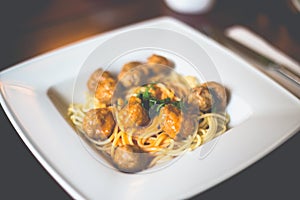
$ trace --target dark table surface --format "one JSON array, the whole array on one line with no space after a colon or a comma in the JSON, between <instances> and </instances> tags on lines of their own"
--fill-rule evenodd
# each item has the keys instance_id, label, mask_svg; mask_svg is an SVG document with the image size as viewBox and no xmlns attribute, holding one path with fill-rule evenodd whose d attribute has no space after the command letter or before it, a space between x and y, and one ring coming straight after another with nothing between
<instances>
[{"instance_id":1,"label":"dark table surface","mask_svg":"<svg viewBox=\"0 0 300 200\"><path fill-rule=\"evenodd\" d=\"M208 13L196 15L186 15L175 13L167 8L163 2L159 0L148 1L144 0L34 0L21 1L13 0L7 1L3 0L0 7L0 70L45 52L100 33L133 23L160 16L172 16L189 24L194 27L200 27L204 25L214 26L222 30L232 25L239 24L247 27L258 33L268 41L294 59L300 62L300 14L296 12L288 1L272 1L267 0L241 1L237 0L217 1L212 9ZM300 150L300 135L297 134L273 152L245 170L231 178L201 194L197 195L194 199L300 199L300 193L300 160L298 154ZM71 197L59 186L39 163L27 148L10 123L2 109L0 109L0 130L1 136L0 150L2 159L0 176L1 190L0 196L12 199L67 199Z\"/></svg>"}]
</instances>

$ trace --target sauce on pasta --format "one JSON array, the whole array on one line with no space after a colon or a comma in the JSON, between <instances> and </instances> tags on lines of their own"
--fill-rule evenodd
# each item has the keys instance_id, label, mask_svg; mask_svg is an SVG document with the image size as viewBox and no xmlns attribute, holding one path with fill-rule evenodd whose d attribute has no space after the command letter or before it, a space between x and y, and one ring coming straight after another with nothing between
<instances>
[{"instance_id":1,"label":"sauce on pasta","mask_svg":"<svg viewBox=\"0 0 300 200\"><path fill-rule=\"evenodd\" d=\"M200 83L194 76L183 76L175 72L175 65L165 57L153 54L146 62L134 61L124 64L122 69L116 77L109 72L98 68L90 77L87 84L88 92L86 104L70 104L68 111L68 115L81 137L85 138L91 146L106 156L109 160L118 170L128 173L135 173L168 161L186 152L194 149L220 135L226 131L229 118L225 111L227 102L226 90L221 84L214 82Z\"/></svg>"}]
</instances>

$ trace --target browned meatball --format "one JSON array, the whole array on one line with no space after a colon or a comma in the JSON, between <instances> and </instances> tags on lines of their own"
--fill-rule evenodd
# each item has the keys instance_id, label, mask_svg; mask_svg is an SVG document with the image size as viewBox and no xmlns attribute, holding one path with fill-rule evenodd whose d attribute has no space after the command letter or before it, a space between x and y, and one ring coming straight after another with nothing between
<instances>
[{"instance_id":1,"label":"browned meatball","mask_svg":"<svg viewBox=\"0 0 300 200\"><path fill-rule=\"evenodd\" d=\"M173 67L173 65L168 59L164 57L159 55L154 54L147 59L147 63L149 64L149 68L151 68L152 72L155 74L160 74L164 73L166 74L170 72L170 69L163 66L172 67Z\"/></svg>"},{"instance_id":2,"label":"browned meatball","mask_svg":"<svg viewBox=\"0 0 300 200\"><path fill-rule=\"evenodd\" d=\"M140 70L134 70L130 71L130 75L129 73L124 74L121 78L120 80L119 78L120 84L121 82L123 86L128 87L136 86L140 85L142 80L143 80L143 72Z\"/></svg>"},{"instance_id":3,"label":"browned meatball","mask_svg":"<svg viewBox=\"0 0 300 200\"><path fill-rule=\"evenodd\" d=\"M213 102L213 98L208 88L204 86L198 86L194 88L193 88L191 93L188 97L188 103L193 104L198 106L200 111L206 112L210 110L212 106Z\"/></svg>"},{"instance_id":4,"label":"browned meatball","mask_svg":"<svg viewBox=\"0 0 300 200\"><path fill-rule=\"evenodd\" d=\"M171 104L167 104L161 109L160 114L162 114L162 120L161 124L162 130L172 138L175 138L178 133L179 133L182 121L181 112L178 108Z\"/></svg>"},{"instance_id":5,"label":"browned meatball","mask_svg":"<svg viewBox=\"0 0 300 200\"><path fill-rule=\"evenodd\" d=\"M179 136L179 139L185 139L190 135L191 135L195 132L198 127L197 120L192 116L184 116L182 122L180 132L177 136Z\"/></svg>"},{"instance_id":6,"label":"browned meatball","mask_svg":"<svg viewBox=\"0 0 300 200\"><path fill-rule=\"evenodd\" d=\"M207 82L203 84L205 86L211 91L214 101L213 107L214 106L217 112L223 112L225 109L227 104L227 100L226 89L220 84L216 82Z\"/></svg>"},{"instance_id":7,"label":"browned meatball","mask_svg":"<svg viewBox=\"0 0 300 200\"><path fill-rule=\"evenodd\" d=\"M119 74L118 77L119 80L122 79L127 72L140 65L142 65L142 64L141 62L133 61L134 62L130 62L123 65L122 69Z\"/></svg>"},{"instance_id":8,"label":"browned meatball","mask_svg":"<svg viewBox=\"0 0 300 200\"><path fill-rule=\"evenodd\" d=\"M90 137L94 139L99 139L103 140L109 137L112 133L115 126L115 122L112 114L110 110L106 108L101 108L97 109L92 109L86 113L86 116L84 117L82 127L84 132Z\"/></svg>"},{"instance_id":9,"label":"browned meatball","mask_svg":"<svg viewBox=\"0 0 300 200\"><path fill-rule=\"evenodd\" d=\"M188 103L195 104L199 106L200 111L206 112L214 108L213 111L216 112L223 112L225 109L227 103L226 90L223 86L215 82L207 82L198 87L193 88L191 93L188 98Z\"/></svg>"},{"instance_id":10,"label":"browned meatball","mask_svg":"<svg viewBox=\"0 0 300 200\"><path fill-rule=\"evenodd\" d=\"M90 87L91 92L95 92L95 96L100 102L108 105L111 104L111 99L117 82L114 78L109 72L105 71L102 73L96 71L91 77L88 83L88 87L89 85ZM97 84L96 88L93 88L96 83L94 82L97 82ZM97 76L98 74L98 78L92 78Z\"/></svg>"},{"instance_id":11,"label":"browned meatball","mask_svg":"<svg viewBox=\"0 0 300 200\"><path fill-rule=\"evenodd\" d=\"M152 84L152 86L150 85L149 93L154 97L157 99L161 99L160 100L168 98L169 96L166 95L168 94L164 94L161 88L156 85L158 84ZM149 85L148 86L149 88Z\"/></svg>"},{"instance_id":12,"label":"browned meatball","mask_svg":"<svg viewBox=\"0 0 300 200\"><path fill-rule=\"evenodd\" d=\"M147 112L143 107L141 103L141 100L137 97L133 96L131 97L130 97L127 105L119 111L118 115L121 123L125 129L135 128L140 126L144 126L148 124L150 120Z\"/></svg>"},{"instance_id":13,"label":"browned meatball","mask_svg":"<svg viewBox=\"0 0 300 200\"><path fill-rule=\"evenodd\" d=\"M120 146L115 149L115 152L112 158L115 166L121 171L123 172L130 173L135 173L143 170L147 168L150 162L150 158L149 154L144 152L136 146L130 145L126 145L124 146Z\"/></svg>"},{"instance_id":14,"label":"browned meatball","mask_svg":"<svg viewBox=\"0 0 300 200\"><path fill-rule=\"evenodd\" d=\"M144 83L141 83L147 79L149 74L150 74L150 70L149 66L143 64L135 61L136 62L130 62L124 65L121 71L118 76L119 81L121 82L123 86L127 87L136 86Z\"/></svg>"},{"instance_id":15,"label":"browned meatball","mask_svg":"<svg viewBox=\"0 0 300 200\"><path fill-rule=\"evenodd\" d=\"M172 65L171 64L168 59L164 57L159 55L154 54L148 58L147 61L148 64L158 64L168 66Z\"/></svg>"},{"instance_id":16,"label":"browned meatball","mask_svg":"<svg viewBox=\"0 0 300 200\"><path fill-rule=\"evenodd\" d=\"M87 83L87 88L88 86L89 91L94 92L95 92L96 89L100 78L103 72L103 70L99 68L100 69L98 69L92 73Z\"/></svg>"}]
</instances>

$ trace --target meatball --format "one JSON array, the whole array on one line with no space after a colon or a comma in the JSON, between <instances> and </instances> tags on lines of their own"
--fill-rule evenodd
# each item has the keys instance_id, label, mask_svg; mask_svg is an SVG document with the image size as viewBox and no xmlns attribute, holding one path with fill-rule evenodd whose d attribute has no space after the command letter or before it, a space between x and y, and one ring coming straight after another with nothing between
<instances>
[{"instance_id":1,"label":"meatball","mask_svg":"<svg viewBox=\"0 0 300 200\"><path fill-rule=\"evenodd\" d=\"M134 96L130 97L127 105L119 111L118 116L120 120L120 122L119 123L123 125L126 130L130 129L131 128L135 128L140 126L144 126L148 124L150 120L147 112L143 107L141 103L141 100L137 97Z\"/></svg>"},{"instance_id":2,"label":"meatball","mask_svg":"<svg viewBox=\"0 0 300 200\"><path fill-rule=\"evenodd\" d=\"M188 102L192 104L197 104L199 107L200 111L206 112L214 108L213 112L220 112L224 111L227 103L226 100L226 89L221 85L215 82L207 82L198 87L193 88L191 93L188 98Z\"/></svg>"},{"instance_id":3,"label":"meatball","mask_svg":"<svg viewBox=\"0 0 300 200\"><path fill-rule=\"evenodd\" d=\"M125 87L130 87L139 85L143 79L143 74L141 70L134 70L130 71L130 75L128 72L125 76L125 73L121 78L120 80L119 78L120 83Z\"/></svg>"},{"instance_id":4,"label":"meatball","mask_svg":"<svg viewBox=\"0 0 300 200\"><path fill-rule=\"evenodd\" d=\"M148 75L150 74L150 68L146 65L144 65L140 62L139 62L133 61L135 62L130 62L124 65L121 71L118 76L119 81L121 82L123 86L127 87L136 86L142 84L142 82L146 80Z\"/></svg>"},{"instance_id":5,"label":"meatball","mask_svg":"<svg viewBox=\"0 0 300 200\"><path fill-rule=\"evenodd\" d=\"M140 65L142 65L142 63L140 62L134 61L132 62L131 62L124 64L121 71L118 76L119 81L121 79L122 79L127 72Z\"/></svg>"},{"instance_id":6,"label":"meatball","mask_svg":"<svg viewBox=\"0 0 300 200\"><path fill-rule=\"evenodd\" d=\"M159 55L154 54L148 58L147 61L148 64L158 64L168 66L172 67L171 66L171 64L168 59L164 57Z\"/></svg>"},{"instance_id":7,"label":"meatball","mask_svg":"<svg viewBox=\"0 0 300 200\"><path fill-rule=\"evenodd\" d=\"M109 137L112 133L115 126L115 122L112 114L110 110L106 108L100 108L98 109L92 109L87 112L85 118L84 116L82 127L84 132L91 138L98 140L98 139L103 140L104 140Z\"/></svg>"},{"instance_id":8,"label":"meatball","mask_svg":"<svg viewBox=\"0 0 300 200\"><path fill-rule=\"evenodd\" d=\"M100 78L102 74L104 71L101 69L97 69L97 70L93 72L89 79L87 83L87 88L88 86L89 91L94 92L95 92L96 89Z\"/></svg>"},{"instance_id":9,"label":"meatball","mask_svg":"<svg viewBox=\"0 0 300 200\"><path fill-rule=\"evenodd\" d=\"M213 107L215 108L217 112L224 112L225 108L227 104L227 99L226 90L221 84L214 82L207 82L203 84L205 86L210 90L213 97L214 101Z\"/></svg>"},{"instance_id":10,"label":"meatball","mask_svg":"<svg viewBox=\"0 0 300 200\"><path fill-rule=\"evenodd\" d=\"M147 63L149 64L149 68L151 68L152 72L155 74L160 74L164 73L166 74L170 72L170 69L163 66L173 67L173 65L168 59L164 57L159 55L154 54L147 59Z\"/></svg>"},{"instance_id":11,"label":"meatball","mask_svg":"<svg viewBox=\"0 0 300 200\"><path fill-rule=\"evenodd\" d=\"M161 99L160 100L168 98L167 94L163 93L162 89L156 84L151 84L153 85L150 85L149 93L154 97L157 99Z\"/></svg>"},{"instance_id":12,"label":"meatball","mask_svg":"<svg viewBox=\"0 0 300 200\"><path fill-rule=\"evenodd\" d=\"M185 139L190 135L191 135L195 132L198 127L197 120L191 116L185 116L184 118L183 116L183 121L181 126L180 133L178 135L179 137L177 138L181 139Z\"/></svg>"},{"instance_id":13,"label":"meatball","mask_svg":"<svg viewBox=\"0 0 300 200\"><path fill-rule=\"evenodd\" d=\"M95 92L95 97L101 102L99 103L103 103L107 105L111 104L111 99L117 82L114 78L109 72L105 71L104 72L100 69L99 69L92 74L88 82L88 86L90 91L93 92Z\"/></svg>"},{"instance_id":14,"label":"meatball","mask_svg":"<svg viewBox=\"0 0 300 200\"><path fill-rule=\"evenodd\" d=\"M192 89L191 93L188 97L188 103L193 104L198 106L200 111L205 112L209 111L211 109L213 102L213 98L209 90L206 86L201 86L203 85L199 86L198 86Z\"/></svg>"},{"instance_id":15,"label":"meatball","mask_svg":"<svg viewBox=\"0 0 300 200\"><path fill-rule=\"evenodd\" d=\"M125 146L120 146L115 149L115 152L112 158L115 166L121 171L123 172L130 173L135 173L143 170L147 168L151 160L149 154L142 151L139 147L131 145L123 145Z\"/></svg>"},{"instance_id":16,"label":"meatball","mask_svg":"<svg viewBox=\"0 0 300 200\"><path fill-rule=\"evenodd\" d=\"M166 104L161 110L162 120L161 125L163 131L172 138L175 138L178 133L179 133L182 121L181 112L178 108L171 104Z\"/></svg>"},{"instance_id":17,"label":"meatball","mask_svg":"<svg viewBox=\"0 0 300 200\"><path fill-rule=\"evenodd\" d=\"M152 97L153 97L160 100L170 97L162 91L161 87L160 87L156 84L146 84L148 85L144 85L141 87L137 87L132 89L131 92L132 93L136 94L143 93L144 93L147 89L149 94L150 93Z\"/></svg>"}]
</instances>

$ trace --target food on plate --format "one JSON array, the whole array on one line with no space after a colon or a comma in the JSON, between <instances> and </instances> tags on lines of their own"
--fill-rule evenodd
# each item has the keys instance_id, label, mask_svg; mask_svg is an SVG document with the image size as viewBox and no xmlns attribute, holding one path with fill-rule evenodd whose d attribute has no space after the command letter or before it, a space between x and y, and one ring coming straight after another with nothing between
<instances>
[{"instance_id":1,"label":"food on plate","mask_svg":"<svg viewBox=\"0 0 300 200\"><path fill-rule=\"evenodd\" d=\"M220 84L212 81L200 83L196 77L179 75L174 69L175 65L164 56L153 54L145 62L139 61L133 61L124 64L119 74L115 76L109 72L98 69L91 75L87 83L88 95L86 103L82 104L74 103L69 106L68 113L71 120L78 133L89 142L91 146L108 158L110 163L119 170L126 173L136 173L168 161L187 151L191 151L225 132L230 118L226 115L227 94L226 89Z\"/></svg>"},{"instance_id":2,"label":"food on plate","mask_svg":"<svg viewBox=\"0 0 300 200\"><path fill-rule=\"evenodd\" d=\"M115 87L117 82L115 78L109 73L111 72L104 71L101 69L97 69L91 76L88 81L87 86L90 92L95 92L95 96L100 102L105 104L109 104Z\"/></svg>"},{"instance_id":3,"label":"food on plate","mask_svg":"<svg viewBox=\"0 0 300 200\"><path fill-rule=\"evenodd\" d=\"M123 145L121 146L117 146L114 153L112 158L113 160L113 164L121 171L129 173L132 173L146 169L151 159L149 155L141 150L138 146L134 145Z\"/></svg>"},{"instance_id":4,"label":"food on plate","mask_svg":"<svg viewBox=\"0 0 300 200\"><path fill-rule=\"evenodd\" d=\"M147 125L149 123L150 119L146 110L143 106L142 103L141 99L135 96L131 96L129 99L127 104L120 110L118 114L118 118L122 123L125 131L135 128Z\"/></svg>"},{"instance_id":5,"label":"food on plate","mask_svg":"<svg viewBox=\"0 0 300 200\"><path fill-rule=\"evenodd\" d=\"M110 136L115 126L115 122L112 114L110 110L106 108L98 108L94 109L91 109L88 111L83 119L82 126L83 131L88 135L88 137L95 139L104 139Z\"/></svg>"}]
</instances>

